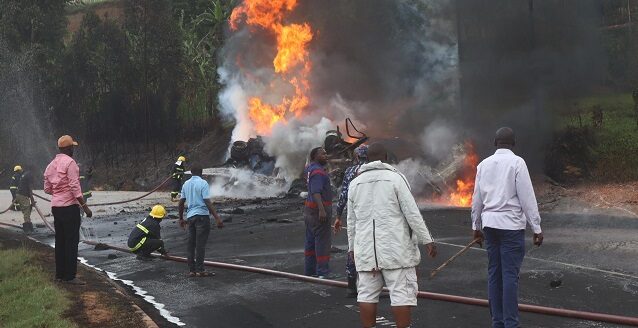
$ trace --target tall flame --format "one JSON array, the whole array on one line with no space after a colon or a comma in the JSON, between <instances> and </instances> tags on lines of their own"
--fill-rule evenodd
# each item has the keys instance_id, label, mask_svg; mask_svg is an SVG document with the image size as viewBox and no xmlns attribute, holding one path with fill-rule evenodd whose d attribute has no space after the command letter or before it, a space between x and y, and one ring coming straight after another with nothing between
<instances>
[{"instance_id":1,"label":"tall flame","mask_svg":"<svg viewBox=\"0 0 638 328\"><path fill-rule=\"evenodd\" d=\"M465 145L465 155L463 168L460 171L460 176L456 181L456 190L450 193L448 203L454 206L467 207L471 206L477 170L478 161L479 159L472 142L466 140Z\"/></svg>"},{"instance_id":2,"label":"tall flame","mask_svg":"<svg viewBox=\"0 0 638 328\"><path fill-rule=\"evenodd\" d=\"M269 104L259 97L253 97L248 100L249 116L254 125L256 134L268 135L275 124L279 122L285 123L291 116L301 116L302 112L309 106L310 101L307 95L310 89L308 77L311 71L312 67L309 57L308 45L313 38L312 28L307 23L299 24L284 24L284 19L297 6L297 0L245 0L242 4L234 9L231 15L230 24L232 30L236 30L242 17L247 25L264 29L272 33L276 37L277 53L273 61L274 71L291 86L292 95L284 96L278 104Z\"/></svg>"}]
</instances>

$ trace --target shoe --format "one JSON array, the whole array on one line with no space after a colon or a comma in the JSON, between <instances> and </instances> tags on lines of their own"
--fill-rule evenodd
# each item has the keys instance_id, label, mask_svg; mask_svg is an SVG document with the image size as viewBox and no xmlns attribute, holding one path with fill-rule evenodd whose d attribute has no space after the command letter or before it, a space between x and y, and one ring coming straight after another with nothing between
<instances>
[{"instance_id":1,"label":"shoe","mask_svg":"<svg viewBox=\"0 0 638 328\"><path fill-rule=\"evenodd\" d=\"M71 285L86 285L86 282L83 281L78 279L79 278L75 278L71 280L65 280L64 282Z\"/></svg>"},{"instance_id":2,"label":"shoe","mask_svg":"<svg viewBox=\"0 0 638 328\"><path fill-rule=\"evenodd\" d=\"M338 278L338 275L336 275L332 273L329 273L324 275L320 275L316 278L322 279L333 280Z\"/></svg>"},{"instance_id":3,"label":"shoe","mask_svg":"<svg viewBox=\"0 0 638 328\"><path fill-rule=\"evenodd\" d=\"M149 256L141 255L137 255L136 258L137 260L144 261L153 261L154 259L153 257Z\"/></svg>"}]
</instances>

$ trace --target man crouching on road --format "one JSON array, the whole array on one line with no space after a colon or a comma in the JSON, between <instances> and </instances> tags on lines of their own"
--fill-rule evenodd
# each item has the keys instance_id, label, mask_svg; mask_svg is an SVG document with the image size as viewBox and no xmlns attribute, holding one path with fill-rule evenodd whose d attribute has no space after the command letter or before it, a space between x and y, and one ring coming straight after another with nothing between
<instances>
[{"instance_id":1,"label":"man crouching on road","mask_svg":"<svg viewBox=\"0 0 638 328\"><path fill-rule=\"evenodd\" d=\"M418 290L416 268L420 261L420 254L417 244L426 244L428 254L432 259L437 255L436 247L417 205L410 191L410 187L406 179L397 169L383 162L387 160L387 152L384 146L378 143L370 146L368 150L369 163L361 166L358 176L350 184L348 195L348 219L347 226L349 251L353 252L359 274L358 289L358 299L363 327L374 327L376 323L376 313L379 296L385 283L390 292L392 310L398 328L409 328L411 321L411 308L417 305L417 294Z\"/></svg>"},{"instance_id":2,"label":"man crouching on road","mask_svg":"<svg viewBox=\"0 0 638 328\"><path fill-rule=\"evenodd\" d=\"M147 260L152 259L151 254L152 252L157 251L162 255L166 255L167 253L164 247L164 243L161 237L161 228L160 223L166 215L166 209L161 205L155 205L147 217L140 223L136 224L129 236L128 242L128 246L133 253L137 255L137 259L142 260Z\"/></svg>"}]
</instances>

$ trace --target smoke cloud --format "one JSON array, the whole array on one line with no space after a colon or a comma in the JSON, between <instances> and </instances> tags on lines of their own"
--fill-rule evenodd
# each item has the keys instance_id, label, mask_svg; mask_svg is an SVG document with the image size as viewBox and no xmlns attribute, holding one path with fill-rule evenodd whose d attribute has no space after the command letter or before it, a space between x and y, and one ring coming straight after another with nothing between
<instances>
[{"instance_id":1,"label":"smoke cloud","mask_svg":"<svg viewBox=\"0 0 638 328\"><path fill-rule=\"evenodd\" d=\"M467 140L473 140L481 159L491 154L493 133L499 126L512 126L518 134L517 150L531 165L532 171L542 171L543 150L552 129L549 106L553 99L583 95L601 78L604 60L598 29L597 1L591 0L545 1L399 0L301 0L284 23L308 23L314 32L309 51L311 63L309 105L304 116L289 119L288 124L277 125L266 139L266 152L278 158L278 164L289 177L294 177L302 168L309 148L322 144L325 131L334 128L349 116L375 141L386 142L400 160L414 157L419 159L403 163L402 168L417 181L425 167L442 167L457 160L453 148ZM225 87L220 97L222 111L237 123L232 139L245 139L256 134L247 116L247 98L255 96L276 103L292 91L274 71L271 64L277 50L274 36L264 31L240 25L239 29L230 33L223 50L220 72Z\"/></svg>"},{"instance_id":2,"label":"smoke cloud","mask_svg":"<svg viewBox=\"0 0 638 328\"><path fill-rule=\"evenodd\" d=\"M310 75L310 105L303 116L289 119L288 123L275 126L270 136L265 136L266 152L278 159L277 165L290 177L298 174L303 167L309 149L322 144L326 130L335 129L347 116L358 122L357 126L375 140L391 140L400 138L417 145L411 153L436 152L438 157L442 157L442 147L430 143L422 150L420 136L425 136L424 127L435 129L434 136L443 132L435 123L439 118L454 115L458 96L458 55L453 16L449 1L387 0L343 0L309 1L301 1L285 23L309 23L314 35L309 48L312 67ZM292 91L272 69L272 60L276 51L274 36L264 31L243 25L231 33L224 47L220 75L225 87L220 96L221 110L237 123L232 140L245 139L256 134L248 116L247 98L256 96L275 103Z\"/></svg>"},{"instance_id":3,"label":"smoke cloud","mask_svg":"<svg viewBox=\"0 0 638 328\"><path fill-rule=\"evenodd\" d=\"M38 91L37 87L38 76L33 71L33 55L27 51L17 52L10 50L2 39L0 39L0 113L3 118L0 122L0 127L3 131L2 135L7 137L0 141L0 148L7 154L16 154L10 159L0 160L11 169L17 164L29 167L37 179L47 162L54 156L55 139L51 134L50 122L46 114L38 110L42 95Z\"/></svg>"}]
</instances>

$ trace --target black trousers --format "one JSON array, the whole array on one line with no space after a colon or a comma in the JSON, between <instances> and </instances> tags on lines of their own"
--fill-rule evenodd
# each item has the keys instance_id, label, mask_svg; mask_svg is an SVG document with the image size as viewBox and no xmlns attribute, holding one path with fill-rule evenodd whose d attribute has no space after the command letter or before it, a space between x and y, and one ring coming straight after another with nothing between
<instances>
[{"instance_id":1,"label":"black trousers","mask_svg":"<svg viewBox=\"0 0 638 328\"><path fill-rule=\"evenodd\" d=\"M143 245L137 250L133 253L144 256L149 256L152 252L157 251L161 249L163 249L164 245L163 241L160 239L151 239L147 238Z\"/></svg>"},{"instance_id":2,"label":"black trousers","mask_svg":"<svg viewBox=\"0 0 638 328\"><path fill-rule=\"evenodd\" d=\"M56 273L56 279L71 280L76 277L77 267L77 261L79 237L79 232L81 223L80 212L80 208L77 204L65 207L52 207L52 213L54 217L55 237L55 251Z\"/></svg>"},{"instance_id":3,"label":"black trousers","mask_svg":"<svg viewBox=\"0 0 638 328\"><path fill-rule=\"evenodd\" d=\"M211 227L211 221L209 215L196 215L188 219L188 229L189 233L188 248L188 263L190 272L204 272L204 267L203 263L205 256L205 248Z\"/></svg>"},{"instance_id":4,"label":"black trousers","mask_svg":"<svg viewBox=\"0 0 638 328\"><path fill-rule=\"evenodd\" d=\"M172 181L173 179L172 185L173 183L171 195L172 197L176 197L181 191L182 185L182 179L173 178Z\"/></svg>"}]
</instances>

